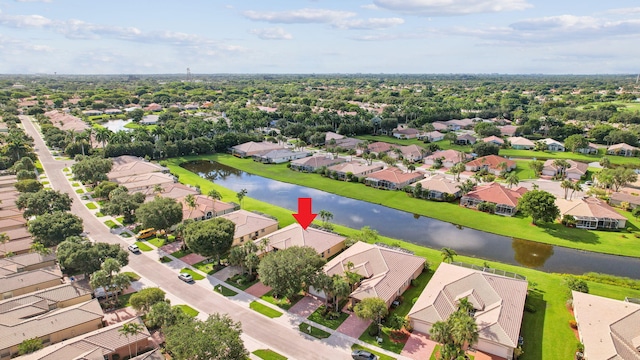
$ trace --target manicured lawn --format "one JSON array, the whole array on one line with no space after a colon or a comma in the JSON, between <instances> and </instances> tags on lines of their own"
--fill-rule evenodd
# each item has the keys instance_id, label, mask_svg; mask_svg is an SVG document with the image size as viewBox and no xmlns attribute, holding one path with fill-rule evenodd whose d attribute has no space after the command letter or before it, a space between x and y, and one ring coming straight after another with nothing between
<instances>
[{"instance_id":1,"label":"manicured lawn","mask_svg":"<svg viewBox=\"0 0 640 360\"><path fill-rule=\"evenodd\" d=\"M184 268L179 272L183 273L187 273L190 274L193 278L195 280L203 280L205 277L194 271L188 268Z\"/></svg>"},{"instance_id":2,"label":"manicured lawn","mask_svg":"<svg viewBox=\"0 0 640 360\"><path fill-rule=\"evenodd\" d=\"M516 162L516 174L520 180L536 179L537 177L534 172L529 166L532 160L515 160Z\"/></svg>"},{"instance_id":3,"label":"manicured lawn","mask_svg":"<svg viewBox=\"0 0 640 360\"><path fill-rule=\"evenodd\" d=\"M95 203L88 203L86 204L87 208L92 210L97 209L97 207Z\"/></svg>"},{"instance_id":4,"label":"manicured lawn","mask_svg":"<svg viewBox=\"0 0 640 360\"><path fill-rule=\"evenodd\" d=\"M358 344L354 344L351 348L353 350L365 350L378 356L380 360L395 360L396 358L387 355L370 349L359 345Z\"/></svg>"},{"instance_id":5,"label":"manicured lawn","mask_svg":"<svg viewBox=\"0 0 640 360\"><path fill-rule=\"evenodd\" d=\"M193 267L197 268L199 270L208 274L209 275L211 275L215 273L225 267L216 268L216 261L205 263L205 262L209 260L204 260L200 262L193 265Z\"/></svg>"},{"instance_id":6,"label":"manicured lawn","mask_svg":"<svg viewBox=\"0 0 640 360\"><path fill-rule=\"evenodd\" d=\"M102 214L104 213L98 212L94 215L97 217L103 217L106 215Z\"/></svg>"},{"instance_id":7,"label":"manicured lawn","mask_svg":"<svg viewBox=\"0 0 640 360\"><path fill-rule=\"evenodd\" d=\"M248 280L247 275L236 275L226 280L225 282L241 290L245 290L259 281L258 280L257 278L250 281Z\"/></svg>"},{"instance_id":8,"label":"manicured lawn","mask_svg":"<svg viewBox=\"0 0 640 360\"><path fill-rule=\"evenodd\" d=\"M80 185L81 184L77 182L73 182L75 183L72 183L72 187L79 187Z\"/></svg>"},{"instance_id":9,"label":"manicured lawn","mask_svg":"<svg viewBox=\"0 0 640 360\"><path fill-rule=\"evenodd\" d=\"M163 256L158 260L162 263L167 263L172 261L172 259L166 256Z\"/></svg>"},{"instance_id":10,"label":"manicured lawn","mask_svg":"<svg viewBox=\"0 0 640 360\"><path fill-rule=\"evenodd\" d=\"M137 274L134 272L124 272L128 277L130 281L139 281L141 277Z\"/></svg>"},{"instance_id":11,"label":"manicured lawn","mask_svg":"<svg viewBox=\"0 0 640 360\"><path fill-rule=\"evenodd\" d=\"M314 326L303 323L299 324L299 330L304 333L312 336L316 338L321 339L327 338L332 335L331 334Z\"/></svg>"},{"instance_id":12,"label":"manicured lawn","mask_svg":"<svg viewBox=\"0 0 640 360\"><path fill-rule=\"evenodd\" d=\"M237 295L237 292L234 291L222 285L216 285L213 290L216 292L221 294L226 297L231 297Z\"/></svg>"},{"instance_id":13,"label":"manicured lawn","mask_svg":"<svg viewBox=\"0 0 640 360\"><path fill-rule=\"evenodd\" d=\"M414 281L415 286L410 286L402 295L403 301L394 309L392 309L391 314L397 314L403 317L407 316L410 310L413 305L413 299L418 297L422 292L433 275L433 271L425 271L417 277Z\"/></svg>"},{"instance_id":14,"label":"manicured lawn","mask_svg":"<svg viewBox=\"0 0 640 360\"><path fill-rule=\"evenodd\" d=\"M519 238L556 245L590 251L629 256L640 257L640 247L635 239L621 237L619 233L611 231L591 231L573 228L567 228L558 223L531 226L531 219L522 216L506 217L484 213L462 207L454 203L435 202L407 197L405 193L397 191L384 191L354 183L340 182L313 174L299 173L286 169L286 164L266 165L247 159L241 159L225 154L211 155L169 159L168 166L174 175L178 175L181 181L194 185L199 184L203 193L213 188L221 192L224 200L235 200L235 192L216 185L176 165L187 160L209 159L255 174L282 181L327 191L339 195L379 204L416 214L454 223L463 226L510 237L517 233ZM244 198L244 209L256 210L276 216L280 220L283 227L293 222L290 212L274 211L272 206L254 199ZM636 227L637 220L631 218L632 227Z\"/></svg>"},{"instance_id":15,"label":"manicured lawn","mask_svg":"<svg viewBox=\"0 0 640 360\"><path fill-rule=\"evenodd\" d=\"M116 221L122 224L124 224L124 217L118 217L117 216Z\"/></svg>"},{"instance_id":16,"label":"manicured lawn","mask_svg":"<svg viewBox=\"0 0 640 360\"><path fill-rule=\"evenodd\" d=\"M85 191L83 189L79 188L80 189L76 189L75 192L79 194L83 194Z\"/></svg>"},{"instance_id":17,"label":"manicured lawn","mask_svg":"<svg viewBox=\"0 0 640 360\"><path fill-rule=\"evenodd\" d=\"M137 241L135 243L141 251L147 252L148 251L152 251L153 249L145 243L143 242Z\"/></svg>"},{"instance_id":18,"label":"manicured lawn","mask_svg":"<svg viewBox=\"0 0 640 360\"><path fill-rule=\"evenodd\" d=\"M386 350L399 354L402 350L405 344L406 343L399 342L397 343L391 340L389 336L392 330L386 327L383 327L380 337L383 339L382 343L378 344L376 336L370 336L367 328L361 336L360 336L359 340L363 341L369 344L380 347Z\"/></svg>"},{"instance_id":19,"label":"manicured lawn","mask_svg":"<svg viewBox=\"0 0 640 360\"><path fill-rule=\"evenodd\" d=\"M275 318L279 317L283 314L282 313L278 311L260 303L256 301L254 301L250 303L250 308L270 318Z\"/></svg>"},{"instance_id":20,"label":"manicured lawn","mask_svg":"<svg viewBox=\"0 0 640 360\"><path fill-rule=\"evenodd\" d=\"M165 243L165 239L164 238L160 238L154 237L155 238L148 239L147 242L153 245L158 248L162 247Z\"/></svg>"},{"instance_id":21,"label":"manicured lawn","mask_svg":"<svg viewBox=\"0 0 640 360\"><path fill-rule=\"evenodd\" d=\"M109 227L109 228L114 229L112 228L117 228L118 226L115 222L111 220L108 220L103 223Z\"/></svg>"},{"instance_id":22,"label":"manicured lawn","mask_svg":"<svg viewBox=\"0 0 640 360\"><path fill-rule=\"evenodd\" d=\"M199 313L200 312L187 305L175 305L174 307L180 308L187 316L192 317L196 317Z\"/></svg>"},{"instance_id":23,"label":"manicured lawn","mask_svg":"<svg viewBox=\"0 0 640 360\"><path fill-rule=\"evenodd\" d=\"M300 295L294 296L294 299L290 299L279 297L281 298L275 298L272 293L271 290L260 298L283 309L288 310L303 297Z\"/></svg>"},{"instance_id":24,"label":"manicured lawn","mask_svg":"<svg viewBox=\"0 0 640 360\"><path fill-rule=\"evenodd\" d=\"M260 349L252 352L253 354L262 359L267 360L287 360L288 358L277 353L272 350L268 349Z\"/></svg>"},{"instance_id":25,"label":"manicured lawn","mask_svg":"<svg viewBox=\"0 0 640 360\"><path fill-rule=\"evenodd\" d=\"M187 250L179 250L175 252L174 251L171 255L177 258L180 258L192 253L189 249L185 249Z\"/></svg>"},{"instance_id":26,"label":"manicured lawn","mask_svg":"<svg viewBox=\"0 0 640 360\"><path fill-rule=\"evenodd\" d=\"M339 317L331 319L324 316L323 314L325 309L325 305L322 305L307 318L309 320L332 329L335 330L347 319L349 315L341 311Z\"/></svg>"},{"instance_id":27,"label":"manicured lawn","mask_svg":"<svg viewBox=\"0 0 640 360\"><path fill-rule=\"evenodd\" d=\"M567 289L562 276L531 269L471 257L455 256L455 260L482 266L486 264L491 267L520 274L527 277L531 284L536 284L531 292L533 301L537 308L535 313L525 312L521 333L525 338L524 355L520 358L525 360L542 359L563 359L572 358L575 352L576 338L568 325L571 315L566 309ZM226 155L207 156L172 159L167 163L173 174L178 174L181 182L193 185L200 185L202 192L206 193L212 189L218 190L223 195L223 200L234 201L236 192L201 178L195 174L180 168L177 164L188 160L230 158ZM291 211L247 197L243 201L243 209L260 211L278 218L281 228L294 222ZM425 257L430 265L431 270L435 270L441 261L440 251L380 235L378 241L389 245L400 244L403 248L413 251L415 255ZM621 300L626 296L640 297L637 291L610 285L599 284L595 286L589 283L593 294ZM361 231L334 224L334 230L344 236L348 237L359 233ZM507 219L496 216L493 225L507 225ZM516 234L523 229L517 227L506 231L507 235ZM440 203L434 205L433 211L442 212L447 206L440 208ZM627 250L634 251L629 242L618 246L626 246ZM466 217L466 213L459 213L451 219ZM274 174L291 174L291 172L274 171ZM342 191L342 187L349 184L344 182L336 191ZM400 199L407 201L411 199L404 195ZM484 221L490 221L491 216L483 217ZM287 180L282 176L283 180L293 182L295 177ZM395 192L382 192L382 194L395 194ZM415 208L417 202L408 203ZM243 161L250 166L253 161ZM279 166L274 165L266 168L273 169ZM629 240L621 238L620 243ZM527 226L534 228L528 225L530 220L526 219ZM335 184L332 179L328 184ZM310 174L307 179L313 179ZM312 186L305 184L301 181L302 185Z\"/></svg>"}]
</instances>

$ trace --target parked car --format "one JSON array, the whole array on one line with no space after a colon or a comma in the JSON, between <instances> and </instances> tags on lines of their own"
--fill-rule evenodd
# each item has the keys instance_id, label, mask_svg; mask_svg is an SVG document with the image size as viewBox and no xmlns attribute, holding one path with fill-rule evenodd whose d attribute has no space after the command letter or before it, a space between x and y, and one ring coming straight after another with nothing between
<instances>
[{"instance_id":1,"label":"parked car","mask_svg":"<svg viewBox=\"0 0 640 360\"><path fill-rule=\"evenodd\" d=\"M140 253L140 251L139 247L135 244L132 244L128 246L128 250L132 252L133 253Z\"/></svg>"},{"instance_id":2,"label":"parked car","mask_svg":"<svg viewBox=\"0 0 640 360\"><path fill-rule=\"evenodd\" d=\"M354 350L351 355L353 360L378 360L378 356L367 351L363 350Z\"/></svg>"},{"instance_id":3,"label":"parked car","mask_svg":"<svg viewBox=\"0 0 640 360\"><path fill-rule=\"evenodd\" d=\"M192 276L190 274L186 273L180 273L178 277L181 280L185 282L190 283L194 281Z\"/></svg>"},{"instance_id":4,"label":"parked car","mask_svg":"<svg viewBox=\"0 0 640 360\"><path fill-rule=\"evenodd\" d=\"M94 297L100 300L101 299L105 299L108 297L113 297L116 293L116 291L119 295L121 291L115 290L115 286L111 288L110 287L111 291L105 291L104 287L99 287L94 290Z\"/></svg>"}]
</instances>

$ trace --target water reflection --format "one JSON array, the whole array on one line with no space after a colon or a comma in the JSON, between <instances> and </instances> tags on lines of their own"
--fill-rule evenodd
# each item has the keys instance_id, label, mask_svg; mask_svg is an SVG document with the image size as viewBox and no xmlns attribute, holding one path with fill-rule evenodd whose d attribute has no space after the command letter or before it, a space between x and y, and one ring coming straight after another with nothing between
<instances>
[{"instance_id":1,"label":"water reflection","mask_svg":"<svg viewBox=\"0 0 640 360\"><path fill-rule=\"evenodd\" d=\"M554 253L554 247L551 245L520 239L514 237L512 243L512 248L514 251L514 259L520 264L530 268L538 268L543 267L545 263Z\"/></svg>"}]
</instances>

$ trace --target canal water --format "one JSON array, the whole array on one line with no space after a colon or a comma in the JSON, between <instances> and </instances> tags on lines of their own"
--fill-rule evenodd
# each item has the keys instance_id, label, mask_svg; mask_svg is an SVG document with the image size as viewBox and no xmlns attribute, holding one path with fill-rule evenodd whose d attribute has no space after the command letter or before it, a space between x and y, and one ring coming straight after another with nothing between
<instances>
[{"instance_id":1,"label":"canal water","mask_svg":"<svg viewBox=\"0 0 640 360\"><path fill-rule=\"evenodd\" d=\"M313 201L313 212L317 213L322 209L334 214L331 222L357 229L368 226L376 230L382 235L437 249L444 247L452 248L459 254L547 271L578 274L592 271L640 279L640 259L627 257L593 253L497 235L456 225L438 220L358 200L348 198L314 189L278 181L246 173L240 170L211 161L198 161L181 165L186 169L217 184L236 191L246 189L250 197L288 209L293 213L297 211L297 201L299 197L311 197ZM336 180L336 186L340 186L340 182Z\"/></svg>"}]
</instances>

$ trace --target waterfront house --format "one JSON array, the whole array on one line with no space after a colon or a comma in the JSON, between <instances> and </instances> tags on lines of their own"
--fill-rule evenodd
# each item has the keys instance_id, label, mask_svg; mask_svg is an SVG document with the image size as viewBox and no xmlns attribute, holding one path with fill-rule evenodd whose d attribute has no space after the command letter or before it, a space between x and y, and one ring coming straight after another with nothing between
<instances>
[{"instance_id":1,"label":"waterfront house","mask_svg":"<svg viewBox=\"0 0 640 360\"><path fill-rule=\"evenodd\" d=\"M567 179L575 180L579 180L586 175L588 168L588 164L571 160L566 160L569 165L564 171ZM544 162L543 166L542 175L548 176L552 176L560 175L563 169L555 164L555 160L549 159Z\"/></svg>"},{"instance_id":2,"label":"waterfront house","mask_svg":"<svg viewBox=\"0 0 640 360\"><path fill-rule=\"evenodd\" d=\"M337 178L343 180L347 179L347 174L350 173L355 177L359 178L367 175L379 170L383 169L383 165L379 164L375 164L369 165L368 164L355 161L345 162L328 167L328 170L332 172L336 172Z\"/></svg>"},{"instance_id":3,"label":"waterfront house","mask_svg":"<svg viewBox=\"0 0 640 360\"><path fill-rule=\"evenodd\" d=\"M431 279L409 312L408 316L411 326L416 331L427 335L435 322L446 321L458 308L458 303L463 299L467 299L473 307L470 314L477 324L478 332L478 342L473 344L473 348L499 357L503 359L514 359L513 353L518 344L528 286L528 282L522 277L515 274L510 277L442 262Z\"/></svg>"},{"instance_id":4,"label":"waterfront house","mask_svg":"<svg viewBox=\"0 0 640 360\"><path fill-rule=\"evenodd\" d=\"M338 235L334 233L310 227L305 230L297 223L295 223L255 240L256 244L259 248L266 245L261 252L264 253L281 250L294 246L308 246L314 249L322 258L328 258L338 253L345 248L345 237Z\"/></svg>"},{"instance_id":5,"label":"waterfront house","mask_svg":"<svg viewBox=\"0 0 640 360\"><path fill-rule=\"evenodd\" d=\"M532 141L523 137L510 137L507 139L512 149L521 150L530 150L535 148L535 143Z\"/></svg>"},{"instance_id":6,"label":"waterfront house","mask_svg":"<svg viewBox=\"0 0 640 360\"><path fill-rule=\"evenodd\" d=\"M444 175L438 174L411 184L415 187L418 183L424 191L428 191L428 199L441 200L440 201L457 199L463 195L460 189L460 182L459 182L452 178L448 178Z\"/></svg>"},{"instance_id":7,"label":"waterfront house","mask_svg":"<svg viewBox=\"0 0 640 360\"><path fill-rule=\"evenodd\" d=\"M487 143L492 143L500 147L502 147L504 144L504 140L501 138L493 135L482 139L482 142Z\"/></svg>"},{"instance_id":8,"label":"waterfront house","mask_svg":"<svg viewBox=\"0 0 640 360\"><path fill-rule=\"evenodd\" d=\"M547 148L548 151L557 152L562 152L566 151L564 145L560 142L550 138L546 138L539 141L544 142L542 143L546 144Z\"/></svg>"},{"instance_id":9,"label":"waterfront house","mask_svg":"<svg viewBox=\"0 0 640 360\"><path fill-rule=\"evenodd\" d=\"M569 200L563 199L556 199L556 204L560 210L561 216L570 215L574 217L576 221L576 228L589 229L625 229L627 218L622 215L604 201L594 197L587 197Z\"/></svg>"},{"instance_id":10,"label":"waterfront house","mask_svg":"<svg viewBox=\"0 0 640 360\"><path fill-rule=\"evenodd\" d=\"M232 221L235 225L235 229L233 242L232 246L242 245L246 241L254 240L272 233L278 229L278 221L274 219L255 213L244 210L238 210L219 216Z\"/></svg>"},{"instance_id":11,"label":"waterfront house","mask_svg":"<svg viewBox=\"0 0 640 360\"><path fill-rule=\"evenodd\" d=\"M521 187L512 190L497 183L489 183L491 184L477 186L472 191L461 197L460 205L462 206L475 208L481 203L492 203L496 205L496 214L508 216L513 216L517 211L517 206L518 200L528 189Z\"/></svg>"},{"instance_id":12,"label":"waterfront house","mask_svg":"<svg viewBox=\"0 0 640 360\"><path fill-rule=\"evenodd\" d=\"M627 157L636 156L640 150L639 148L629 145L625 143L622 143L618 144L612 145L607 148L607 154L612 155L624 156Z\"/></svg>"},{"instance_id":13,"label":"waterfront house","mask_svg":"<svg viewBox=\"0 0 640 360\"><path fill-rule=\"evenodd\" d=\"M424 269L425 259L407 252L359 241L331 260L324 266L323 270L328 276L338 275L342 276L348 271L356 273L362 277L357 286L349 295L350 301L354 304L366 298L378 297L385 301L387 308L391 306L393 301L401 295L410 285L412 280L416 279ZM325 293L310 287L310 292L317 296L326 297Z\"/></svg>"},{"instance_id":14,"label":"waterfront house","mask_svg":"<svg viewBox=\"0 0 640 360\"><path fill-rule=\"evenodd\" d=\"M578 152L584 154L598 154L599 149L597 145L590 142L589 142L587 146L588 147L577 149Z\"/></svg>"},{"instance_id":15,"label":"waterfront house","mask_svg":"<svg viewBox=\"0 0 640 360\"><path fill-rule=\"evenodd\" d=\"M308 157L291 161L291 169L302 172L314 172L319 169L323 167L327 167L341 163L345 162L347 160L339 157L335 157L328 155L316 155Z\"/></svg>"},{"instance_id":16,"label":"waterfront house","mask_svg":"<svg viewBox=\"0 0 640 360\"><path fill-rule=\"evenodd\" d=\"M495 155L489 155L487 156L481 157L473 160L465 164L465 171L471 171L476 172L485 169L490 173L497 176L503 172L509 172L516 169L517 164L515 161L511 160Z\"/></svg>"},{"instance_id":17,"label":"waterfront house","mask_svg":"<svg viewBox=\"0 0 640 360\"><path fill-rule=\"evenodd\" d=\"M435 142L440 141L444 139L444 135L440 131L434 130L435 131L427 132L418 138L420 138L426 140L430 142Z\"/></svg>"},{"instance_id":18,"label":"waterfront house","mask_svg":"<svg viewBox=\"0 0 640 360\"><path fill-rule=\"evenodd\" d=\"M278 149L274 150L271 150L261 154L256 154L252 156L253 160L256 161L269 164L278 164L307 157L311 154L306 151L293 151L289 149Z\"/></svg>"},{"instance_id":19,"label":"waterfront house","mask_svg":"<svg viewBox=\"0 0 640 360\"><path fill-rule=\"evenodd\" d=\"M417 172L407 173L396 167L390 167L385 169L374 172L368 175L365 180L365 185L388 190L397 190L402 188L423 178L423 174Z\"/></svg>"},{"instance_id":20,"label":"waterfront house","mask_svg":"<svg viewBox=\"0 0 640 360\"><path fill-rule=\"evenodd\" d=\"M182 205L183 216L183 220L192 219L196 221L205 220L235 211L237 209L237 205L216 200L204 195L197 195L193 196L195 203L193 208L187 203L186 196L176 200Z\"/></svg>"},{"instance_id":21,"label":"waterfront house","mask_svg":"<svg viewBox=\"0 0 640 360\"><path fill-rule=\"evenodd\" d=\"M258 155L273 150L277 150L284 149L281 145L269 142L255 142L251 141L246 143L241 144L231 147L231 151L233 155L242 158L250 157L254 155Z\"/></svg>"},{"instance_id":22,"label":"waterfront house","mask_svg":"<svg viewBox=\"0 0 640 360\"><path fill-rule=\"evenodd\" d=\"M467 160L467 155L462 152L455 150L450 149L448 150L440 150L436 151L430 155L425 157L424 160L425 165L432 166L436 163L436 159L440 159L443 167L447 168L451 168L456 164Z\"/></svg>"}]
</instances>

